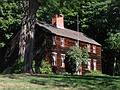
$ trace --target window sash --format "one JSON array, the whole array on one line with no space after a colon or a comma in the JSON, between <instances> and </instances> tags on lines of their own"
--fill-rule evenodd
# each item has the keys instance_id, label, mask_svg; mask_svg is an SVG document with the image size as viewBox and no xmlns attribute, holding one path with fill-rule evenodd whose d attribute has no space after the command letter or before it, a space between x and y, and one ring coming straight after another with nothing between
<instances>
[{"instance_id":1,"label":"window sash","mask_svg":"<svg viewBox=\"0 0 120 90\"><path fill-rule=\"evenodd\" d=\"M64 61L65 59L65 54L61 54L61 67L64 67L65 65Z\"/></svg>"},{"instance_id":2,"label":"window sash","mask_svg":"<svg viewBox=\"0 0 120 90\"><path fill-rule=\"evenodd\" d=\"M96 53L96 46L93 46L93 53Z\"/></svg>"},{"instance_id":3,"label":"window sash","mask_svg":"<svg viewBox=\"0 0 120 90\"><path fill-rule=\"evenodd\" d=\"M97 60L95 59L93 59L93 69L96 70L97 68Z\"/></svg>"},{"instance_id":4,"label":"window sash","mask_svg":"<svg viewBox=\"0 0 120 90\"><path fill-rule=\"evenodd\" d=\"M91 50L91 45L89 44L87 44L87 49L89 53Z\"/></svg>"},{"instance_id":5,"label":"window sash","mask_svg":"<svg viewBox=\"0 0 120 90\"><path fill-rule=\"evenodd\" d=\"M56 36L54 36L52 37L53 43L53 45L56 45Z\"/></svg>"},{"instance_id":6,"label":"window sash","mask_svg":"<svg viewBox=\"0 0 120 90\"><path fill-rule=\"evenodd\" d=\"M61 46L64 47L64 38L61 38Z\"/></svg>"},{"instance_id":7,"label":"window sash","mask_svg":"<svg viewBox=\"0 0 120 90\"><path fill-rule=\"evenodd\" d=\"M52 54L53 59L52 64L54 67L57 63L56 64L57 60L57 53L56 52L52 52L53 56Z\"/></svg>"},{"instance_id":8,"label":"window sash","mask_svg":"<svg viewBox=\"0 0 120 90\"><path fill-rule=\"evenodd\" d=\"M91 59L88 59L87 69L90 70L91 70Z\"/></svg>"}]
</instances>

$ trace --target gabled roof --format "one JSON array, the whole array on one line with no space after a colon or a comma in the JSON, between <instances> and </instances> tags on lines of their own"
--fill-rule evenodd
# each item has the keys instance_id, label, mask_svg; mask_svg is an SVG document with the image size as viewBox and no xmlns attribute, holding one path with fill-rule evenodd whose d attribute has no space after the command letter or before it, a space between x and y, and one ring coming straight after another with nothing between
<instances>
[{"instance_id":1,"label":"gabled roof","mask_svg":"<svg viewBox=\"0 0 120 90\"><path fill-rule=\"evenodd\" d=\"M64 29L57 28L52 26L48 24L42 23L38 23L37 21L37 25L39 25L39 26L44 28L48 30L52 33L60 36L66 37L77 40L89 43L101 46L101 44L100 44L94 40L88 37L84 34L81 32L74 31L69 29L64 28Z\"/></svg>"}]
</instances>

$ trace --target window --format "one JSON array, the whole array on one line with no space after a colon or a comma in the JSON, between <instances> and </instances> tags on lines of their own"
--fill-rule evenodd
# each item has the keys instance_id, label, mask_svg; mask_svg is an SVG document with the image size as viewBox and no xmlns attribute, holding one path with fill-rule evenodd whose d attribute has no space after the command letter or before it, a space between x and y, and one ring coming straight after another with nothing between
<instances>
[{"instance_id":1,"label":"window","mask_svg":"<svg viewBox=\"0 0 120 90\"><path fill-rule=\"evenodd\" d=\"M79 63L77 62L76 61L76 65L78 68L77 67L76 74L78 75L82 75L82 64L79 65ZM80 65L78 66L80 67L77 66Z\"/></svg>"},{"instance_id":2,"label":"window","mask_svg":"<svg viewBox=\"0 0 120 90\"><path fill-rule=\"evenodd\" d=\"M56 45L56 36L54 36L52 37L53 41L53 45Z\"/></svg>"},{"instance_id":3,"label":"window","mask_svg":"<svg viewBox=\"0 0 120 90\"><path fill-rule=\"evenodd\" d=\"M61 46L64 47L64 38L61 38Z\"/></svg>"},{"instance_id":4,"label":"window","mask_svg":"<svg viewBox=\"0 0 120 90\"><path fill-rule=\"evenodd\" d=\"M87 67L90 72L91 69L91 59L88 59L88 63Z\"/></svg>"},{"instance_id":5,"label":"window","mask_svg":"<svg viewBox=\"0 0 120 90\"><path fill-rule=\"evenodd\" d=\"M52 52L53 55L51 56L53 57L52 64L54 67L56 65L57 57L57 53L56 52Z\"/></svg>"},{"instance_id":6,"label":"window","mask_svg":"<svg viewBox=\"0 0 120 90\"><path fill-rule=\"evenodd\" d=\"M96 66L97 60L95 59L93 59L93 69L96 70Z\"/></svg>"},{"instance_id":7,"label":"window","mask_svg":"<svg viewBox=\"0 0 120 90\"><path fill-rule=\"evenodd\" d=\"M90 50L91 48L90 44L87 44L87 48L88 52L92 51Z\"/></svg>"},{"instance_id":8,"label":"window","mask_svg":"<svg viewBox=\"0 0 120 90\"><path fill-rule=\"evenodd\" d=\"M96 53L96 47L97 46L93 45L93 53Z\"/></svg>"},{"instance_id":9,"label":"window","mask_svg":"<svg viewBox=\"0 0 120 90\"><path fill-rule=\"evenodd\" d=\"M79 45L79 41L75 41L75 45L78 46Z\"/></svg>"},{"instance_id":10,"label":"window","mask_svg":"<svg viewBox=\"0 0 120 90\"><path fill-rule=\"evenodd\" d=\"M61 54L61 67L65 67L65 63L64 62L65 58L65 54Z\"/></svg>"}]
</instances>

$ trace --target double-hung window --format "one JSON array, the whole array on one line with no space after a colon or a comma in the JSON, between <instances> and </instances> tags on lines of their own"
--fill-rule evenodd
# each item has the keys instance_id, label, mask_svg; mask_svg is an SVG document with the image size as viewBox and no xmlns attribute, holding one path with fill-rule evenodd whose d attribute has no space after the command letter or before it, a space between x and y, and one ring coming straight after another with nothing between
<instances>
[{"instance_id":1,"label":"double-hung window","mask_svg":"<svg viewBox=\"0 0 120 90\"><path fill-rule=\"evenodd\" d=\"M52 56L53 60L52 59L52 64L54 67L57 63L57 53L56 52L52 52Z\"/></svg>"},{"instance_id":2,"label":"double-hung window","mask_svg":"<svg viewBox=\"0 0 120 90\"><path fill-rule=\"evenodd\" d=\"M65 67L65 63L64 62L65 58L65 54L61 54L61 67Z\"/></svg>"},{"instance_id":3,"label":"double-hung window","mask_svg":"<svg viewBox=\"0 0 120 90\"><path fill-rule=\"evenodd\" d=\"M89 44L87 44L87 49L89 53L91 50L91 45Z\"/></svg>"},{"instance_id":4,"label":"double-hung window","mask_svg":"<svg viewBox=\"0 0 120 90\"><path fill-rule=\"evenodd\" d=\"M53 43L53 45L56 45L56 36L54 36L52 37Z\"/></svg>"},{"instance_id":5,"label":"double-hung window","mask_svg":"<svg viewBox=\"0 0 120 90\"><path fill-rule=\"evenodd\" d=\"M97 68L97 60L95 59L93 59L93 69L96 70Z\"/></svg>"},{"instance_id":6,"label":"double-hung window","mask_svg":"<svg viewBox=\"0 0 120 90\"><path fill-rule=\"evenodd\" d=\"M93 45L93 53L96 53L96 47L97 46Z\"/></svg>"},{"instance_id":7,"label":"double-hung window","mask_svg":"<svg viewBox=\"0 0 120 90\"><path fill-rule=\"evenodd\" d=\"M91 69L91 59L88 59L87 69L90 71Z\"/></svg>"},{"instance_id":8,"label":"double-hung window","mask_svg":"<svg viewBox=\"0 0 120 90\"><path fill-rule=\"evenodd\" d=\"M61 46L64 47L64 38L61 38Z\"/></svg>"}]
</instances>

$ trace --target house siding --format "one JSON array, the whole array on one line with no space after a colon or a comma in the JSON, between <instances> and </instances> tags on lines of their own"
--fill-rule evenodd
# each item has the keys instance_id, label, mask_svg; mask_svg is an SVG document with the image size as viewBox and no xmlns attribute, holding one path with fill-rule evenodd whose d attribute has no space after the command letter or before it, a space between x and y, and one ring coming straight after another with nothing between
<instances>
[{"instance_id":1,"label":"house siding","mask_svg":"<svg viewBox=\"0 0 120 90\"><path fill-rule=\"evenodd\" d=\"M45 53L45 57L51 65L52 61L52 56L51 58L52 52L56 52L57 54L57 58L56 65L51 67L55 67L54 71L55 70L57 70L53 72L57 72L61 71L59 72L65 71L64 67L61 67L62 63L61 56L61 54L65 54L71 46L77 45L76 44L77 40L70 38L57 35L49 33L49 34L46 32L45 31L44 34L45 38L42 40L41 41L42 43L45 39L46 41L46 50L44 51ZM79 40L79 45L81 48L86 47L87 47L88 44L90 44L90 48L89 57L91 60L91 70L93 70L94 69L93 64L93 59L96 59L97 63L96 61L96 70L100 70L101 72L101 46L86 42L80 41ZM87 68L87 65L82 64L82 70L81 68L82 74L86 74L84 73L89 72ZM64 46L61 46L61 38L64 38ZM40 32L43 30L39 30L39 34L38 32L37 34L42 37L43 33L43 32ZM96 53L93 53L93 46L97 47L96 48ZM39 42L39 45L36 45L38 46L40 45L41 47L41 43ZM55 41L53 41L53 36L54 38ZM37 40L39 41L39 39ZM38 49L37 47L36 49ZM38 36L37 37L38 39Z\"/></svg>"},{"instance_id":2,"label":"house siding","mask_svg":"<svg viewBox=\"0 0 120 90\"><path fill-rule=\"evenodd\" d=\"M52 51L55 52L59 53L58 54L57 63L57 68L61 70L61 68L63 69L65 68L61 67L61 62L62 64L61 59L61 54L65 54L69 48L70 47L75 45L77 41L73 39L68 38L59 36L55 36L56 38L55 43L56 41L56 45L53 45ZM91 46L89 54L89 58L91 59L91 70L93 70L94 69L93 64L93 59L96 59L97 60L96 65L96 69L101 71L101 46L93 45L96 46L96 53L93 53L93 47L92 49L93 44L88 43L80 41L79 43L81 48L86 47L87 47L87 44L90 44ZM85 72L90 72L88 71L87 70L87 65L82 64L82 74L85 74ZM64 38L64 47L61 46L61 38Z\"/></svg>"}]
</instances>

